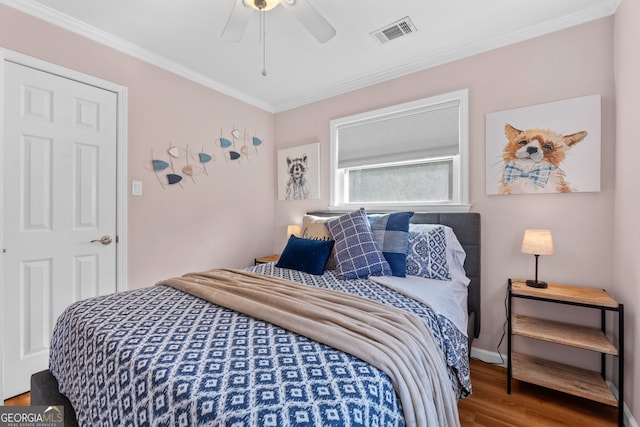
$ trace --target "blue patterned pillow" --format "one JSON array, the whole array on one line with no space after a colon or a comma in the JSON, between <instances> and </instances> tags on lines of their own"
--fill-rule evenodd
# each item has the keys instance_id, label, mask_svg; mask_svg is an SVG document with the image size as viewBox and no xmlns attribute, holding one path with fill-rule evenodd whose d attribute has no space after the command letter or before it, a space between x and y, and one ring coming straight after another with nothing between
<instances>
[{"instance_id":1,"label":"blue patterned pillow","mask_svg":"<svg viewBox=\"0 0 640 427\"><path fill-rule=\"evenodd\" d=\"M390 275L391 271L388 263L375 241L364 209L360 209L327 222L327 226L335 242L335 254L338 276L342 279L348 279L365 278L371 276Z\"/></svg>"},{"instance_id":2,"label":"blue patterned pillow","mask_svg":"<svg viewBox=\"0 0 640 427\"><path fill-rule=\"evenodd\" d=\"M407 269L407 256L409 245L408 241L409 225L413 212L396 212L387 214L376 214L368 215L369 222L375 241L381 249L384 256L390 266L393 276L405 277Z\"/></svg>"},{"instance_id":3,"label":"blue patterned pillow","mask_svg":"<svg viewBox=\"0 0 640 427\"><path fill-rule=\"evenodd\" d=\"M317 275L323 274L328 257L334 244L334 240L316 240L301 238L291 235L275 267L293 269Z\"/></svg>"},{"instance_id":4,"label":"blue patterned pillow","mask_svg":"<svg viewBox=\"0 0 640 427\"><path fill-rule=\"evenodd\" d=\"M409 249L407 257L407 274L411 275L440 280L451 280L451 275L448 268L446 250L447 252L446 235L444 227L437 227L425 233L410 231L408 239L409 243Z\"/></svg>"}]
</instances>

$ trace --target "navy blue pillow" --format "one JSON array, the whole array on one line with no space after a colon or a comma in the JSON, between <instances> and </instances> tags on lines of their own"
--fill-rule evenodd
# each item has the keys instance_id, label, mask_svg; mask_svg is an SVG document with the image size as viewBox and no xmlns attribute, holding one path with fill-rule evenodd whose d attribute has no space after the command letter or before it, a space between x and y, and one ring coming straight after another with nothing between
<instances>
[{"instance_id":1,"label":"navy blue pillow","mask_svg":"<svg viewBox=\"0 0 640 427\"><path fill-rule=\"evenodd\" d=\"M372 214L368 215L369 223L374 237L390 267L393 276L405 277L407 269L407 257L409 246L409 224L414 212L394 212L386 214Z\"/></svg>"},{"instance_id":2,"label":"navy blue pillow","mask_svg":"<svg viewBox=\"0 0 640 427\"><path fill-rule=\"evenodd\" d=\"M325 266L334 244L334 240L316 240L301 238L291 235L275 267L293 269L316 275L322 275L325 269Z\"/></svg>"}]
</instances>

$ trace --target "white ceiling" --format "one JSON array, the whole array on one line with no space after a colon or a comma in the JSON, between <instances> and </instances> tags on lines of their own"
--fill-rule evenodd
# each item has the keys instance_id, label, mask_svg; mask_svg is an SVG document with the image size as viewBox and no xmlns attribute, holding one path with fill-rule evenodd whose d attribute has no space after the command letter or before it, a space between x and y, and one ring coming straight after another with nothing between
<instances>
[{"instance_id":1,"label":"white ceiling","mask_svg":"<svg viewBox=\"0 0 640 427\"><path fill-rule=\"evenodd\" d=\"M321 45L282 5L266 13L266 77L262 76L262 46L260 41L258 11L254 14L240 43L222 41L221 33L236 0L0 0L4 4L18 9L150 62L268 111L277 112L488 50L614 14L620 0L363 0L307 0L336 30L336 37ZM407 16L414 22L417 32L381 45L370 33Z\"/></svg>"}]
</instances>

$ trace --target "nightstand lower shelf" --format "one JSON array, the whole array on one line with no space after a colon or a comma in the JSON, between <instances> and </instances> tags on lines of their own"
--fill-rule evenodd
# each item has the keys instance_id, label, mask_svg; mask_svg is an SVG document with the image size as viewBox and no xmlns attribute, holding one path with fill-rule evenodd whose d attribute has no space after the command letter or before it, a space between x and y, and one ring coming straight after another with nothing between
<instances>
[{"instance_id":1,"label":"nightstand lower shelf","mask_svg":"<svg viewBox=\"0 0 640 427\"><path fill-rule=\"evenodd\" d=\"M553 389L573 395L585 398L615 407L619 406L618 401L610 390L600 373L554 362L523 354L512 352L512 377L522 381Z\"/></svg>"}]
</instances>

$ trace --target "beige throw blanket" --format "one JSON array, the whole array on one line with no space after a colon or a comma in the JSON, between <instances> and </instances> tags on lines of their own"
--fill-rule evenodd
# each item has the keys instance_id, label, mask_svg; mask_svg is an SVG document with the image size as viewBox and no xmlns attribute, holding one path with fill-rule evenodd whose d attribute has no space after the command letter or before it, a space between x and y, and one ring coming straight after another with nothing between
<instances>
[{"instance_id":1,"label":"beige throw blanket","mask_svg":"<svg viewBox=\"0 0 640 427\"><path fill-rule=\"evenodd\" d=\"M406 426L459 426L457 403L440 351L428 326L416 315L364 298L322 288L304 285L282 279L238 270L216 269L206 272L189 274L161 282L208 301L271 323L352 355L380 369L390 377L401 402Z\"/></svg>"}]
</instances>

